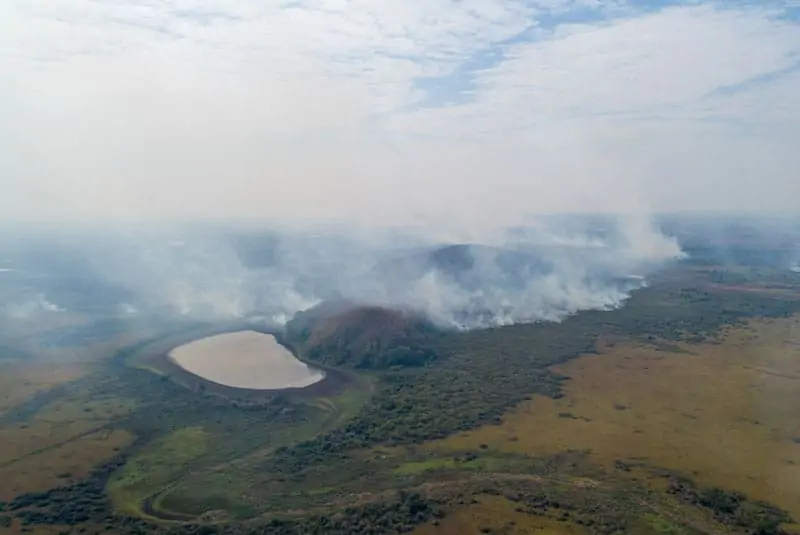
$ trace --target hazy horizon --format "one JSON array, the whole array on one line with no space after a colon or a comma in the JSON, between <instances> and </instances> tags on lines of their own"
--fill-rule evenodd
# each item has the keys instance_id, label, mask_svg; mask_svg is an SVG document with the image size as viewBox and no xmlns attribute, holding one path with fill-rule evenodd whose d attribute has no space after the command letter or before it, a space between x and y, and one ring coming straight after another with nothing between
<instances>
[{"instance_id":1,"label":"hazy horizon","mask_svg":"<svg viewBox=\"0 0 800 535\"><path fill-rule=\"evenodd\" d=\"M797 212L800 117L800 6L795 2L709 2L590 0L447 0L401 4L384 0L307 0L265 3L245 0L192 0L95 2L14 0L0 4L0 221L0 253L8 294L5 315L27 319L92 304L126 317L138 312L226 317L263 316L279 322L320 301L338 297L419 309L443 324L473 327L560 318L581 310L617 308L656 270L684 257L681 244L655 221L657 213ZM10 271L10 256L49 275L33 279ZM588 218L551 218L552 214L613 214L602 225ZM488 246L439 252L437 246L460 243ZM794 269L799 253L779 257L782 269ZM771 226L760 220L756 226L767 236Z\"/></svg>"},{"instance_id":2,"label":"hazy horizon","mask_svg":"<svg viewBox=\"0 0 800 535\"><path fill-rule=\"evenodd\" d=\"M138 0L107 3L16 1L0 5L0 175L0 217L6 221L183 221L196 219L282 222L342 220L361 225L424 223L434 226L511 226L535 212L654 212L722 210L795 211L800 194L800 154L793 145L800 128L800 12L797 2L525 1L420 2L403 6L387 1L315 1L256 3L243 0L175 0L153 4Z\"/></svg>"}]
</instances>

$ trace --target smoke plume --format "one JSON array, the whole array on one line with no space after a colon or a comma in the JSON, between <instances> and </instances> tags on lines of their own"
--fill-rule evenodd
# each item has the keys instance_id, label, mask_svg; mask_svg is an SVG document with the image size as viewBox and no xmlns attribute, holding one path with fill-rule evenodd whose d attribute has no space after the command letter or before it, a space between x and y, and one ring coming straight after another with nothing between
<instances>
[{"instance_id":1,"label":"smoke plume","mask_svg":"<svg viewBox=\"0 0 800 535\"><path fill-rule=\"evenodd\" d=\"M17 263L23 263L26 271L40 274L24 281L32 299L6 308L8 315L31 317L36 311L99 311L120 317L151 316L216 320L247 319L281 326L296 313L327 300L345 299L359 303L420 311L442 327L468 329L544 320L556 321L582 310L606 310L620 306L632 291L645 285L648 274L683 254L676 240L657 231L646 218L544 218L524 226L487 232L482 243L472 231L470 242L440 241L437 233L418 228L370 230L337 228L315 229L243 229L190 227L170 230L61 235L56 246L45 238L17 254Z\"/></svg>"}]
</instances>

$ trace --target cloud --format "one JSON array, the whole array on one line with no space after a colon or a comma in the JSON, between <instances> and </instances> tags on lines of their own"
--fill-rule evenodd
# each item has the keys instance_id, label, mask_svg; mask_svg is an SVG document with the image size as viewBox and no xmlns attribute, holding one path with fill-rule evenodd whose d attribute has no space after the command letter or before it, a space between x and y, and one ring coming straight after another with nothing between
<instances>
[{"instance_id":1,"label":"cloud","mask_svg":"<svg viewBox=\"0 0 800 535\"><path fill-rule=\"evenodd\" d=\"M270 2L193 0L85 2L74 0L11 0L0 5L0 212L7 219L162 219L167 218L354 219L363 224L423 220L469 232L490 225L509 225L532 211L641 211L696 209L793 209L800 192L800 157L792 143L800 130L800 16L792 2L684 2L445 0L406 3L383 0L331 0Z\"/></svg>"}]
</instances>

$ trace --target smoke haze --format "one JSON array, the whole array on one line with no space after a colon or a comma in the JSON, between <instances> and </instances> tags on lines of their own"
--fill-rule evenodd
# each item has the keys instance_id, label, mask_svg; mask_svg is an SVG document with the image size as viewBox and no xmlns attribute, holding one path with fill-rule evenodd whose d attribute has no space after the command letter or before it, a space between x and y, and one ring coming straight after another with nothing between
<instances>
[{"instance_id":1,"label":"smoke haze","mask_svg":"<svg viewBox=\"0 0 800 535\"><path fill-rule=\"evenodd\" d=\"M651 223L650 213L718 210L795 211L800 194L800 154L795 145L800 126L800 14L791 2L598 2L482 0L398 3L389 1L277 2L173 0L157 3L14 0L0 3L0 146L0 296L7 321L85 312L130 318L160 314L172 317L255 318L278 323L321 300L342 298L421 310L442 325L466 328L563 317L579 310L616 307L655 270L682 256L679 244ZM797 268L799 258L781 258L787 269Z\"/></svg>"},{"instance_id":2,"label":"smoke haze","mask_svg":"<svg viewBox=\"0 0 800 535\"><path fill-rule=\"evenodd\" d=\"M9 221L302 221L340 220L367 225L419 223L462 234L491 225L507 229L535 212L645 213L684 210L797 210L799 154L794 141L800 128L800 17L791 2L597 2L495 0L420 2L404 7L387 0L368 2L276 2L173 0L160 3L9 0L0 7L0 218Z\"/></svg>"},{"instance_id":3,"label":"smoke haze","mask_svg":"<svg viewBox=\"0 0 800 535\"><path fill-rule=\"evenodd\" d=\"M187 227L166 231L97 232L29 237L6 247L15 253L1 282L6 282L6 315L15 319L36 318L42 313L102 311L120 318L146 316L216 320L246 319L282 326L290 317L323 301L342 299L364 304L405 308L421 312L444 328L473 328L542 320L557 320L580 310L618 307L632 290L644 286L647 274L683 255L676 241L654 230L645 219L604 218L604 226L575 217L582 224L569 231L562 222L542 220L540 225L491 232L491 242L451 243L436 240L436 233L419 229L352 230L311 228L246 230L217 227Z\"/></svg>"}]
</instances>

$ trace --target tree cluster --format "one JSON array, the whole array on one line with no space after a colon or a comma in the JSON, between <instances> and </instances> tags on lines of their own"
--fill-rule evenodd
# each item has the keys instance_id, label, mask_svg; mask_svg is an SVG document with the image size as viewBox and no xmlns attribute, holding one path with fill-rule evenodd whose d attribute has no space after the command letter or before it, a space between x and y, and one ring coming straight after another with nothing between
<instances>
[{"instance_id":1,"label":"tree cluster","mask_svg":"<svg viewBox=\"0 0 800 535\"><path fill-rule=\"evenodd\" d=\"M782 533L780 525L792 521L788 513L770 504L758 501L748 500L746 496L741 493L714 487L708 488L699 488L691 480L674 478L669 485L669 492L679 497L685 502L711 510L717 520L723 523L744 529L749 533L755 535L778 535Z\"/></svg>"}]
</instances>

